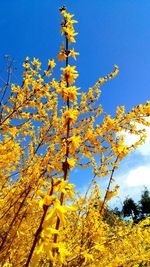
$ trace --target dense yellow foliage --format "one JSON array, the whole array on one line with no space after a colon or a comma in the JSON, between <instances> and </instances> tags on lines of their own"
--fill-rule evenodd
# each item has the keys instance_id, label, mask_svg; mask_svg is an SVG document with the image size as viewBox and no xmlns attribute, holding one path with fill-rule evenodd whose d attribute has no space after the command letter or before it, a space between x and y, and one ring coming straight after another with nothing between
<instances>
[{"instance_id":1,"label":"dense yellow foliage","mask_svg":"<svg viewBox=\"0 0 150 267\"><path fill-rule=\"evenodd\" d=\"M0 150L1 154L0 161L1 166L0 173L0 203L1 207L0 214L0 267L28 267L73 267L77 266L106 267L135 267L150 266L149 218L136 225L115 218L112 226L104 218L104 211L110 198L117 194L118 186L113 187L113 174L122 159L139 145L145 141L146 135L144 130L137 130L136 123L149 125L146 119L150 114L150 102L134 107L129 113L125 113L125 109L121 106L117 108L115 118L103 112L103 108L97 101L101 95L100 86L106 81L115 77L119 71L115 64L113 72L101 78L86 92L81 92L79 88L74 85L78 75L76 66L68 64L70 58L76 59L79 53L70 47L75 41L76 32L73 24L77 22L73 17L63 6L60 11L63 19L61 26L61 32L64 36L66 42L61 45L57 60L65 62L65 66L61 68L60 81L53 78L53 70L56 64L53 58L48 60L47 69L42 72L41 63L36 57L31 62L27 56L23 65L24 69L22 85L11 84L11 92L6 92L0 115L0 129L1 133ZM93 185L90 193L82 197L75 194L74 185L69 182L70 172L76 167L93 168ZM123 131L138 135L139 140L129 148L124 142L123 136L117 134ZM94 178L110 175L105 196L103 200L98 184ZM96 118L101 115L101 123L96 123ZM10 90L6 86L3 90Z\"/></svg>"}]
</instances>

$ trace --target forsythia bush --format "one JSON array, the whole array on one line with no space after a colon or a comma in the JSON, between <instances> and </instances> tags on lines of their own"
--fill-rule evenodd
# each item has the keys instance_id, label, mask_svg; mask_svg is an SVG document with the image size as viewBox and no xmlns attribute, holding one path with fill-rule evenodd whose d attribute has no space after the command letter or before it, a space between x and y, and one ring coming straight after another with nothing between
<instances>
[{"instance_id":1,"label":"forsythia bush","mask_svg":"<svg viewBox=\"0 0 150 267\"><path fill-rule=\"evenodd\" d=\"M135 107L127 114L123 106L117 107L116 116L112 117L104 112L102 106L97 103L101 93L100 86L108 80L114 78L118 73L118 66L114 65L114 71L100 79L86 92L82 92L75 84L78 74L75 66L68 63L71 57L76 60L78 53L72 47L76 34L74 25L77 21L73 19L73 15L67 12L66 7L61 7L60 12L62 17L61 30L65 41L61 44L58 60L65 63L61 70L60 80L53 78L53 70L56 64L53 58L48 60L47 70L41 71L41 62L35 57L31 62L27 56L24 65L23 80L21 85L12 84L8 83L3 87L0 110L0 129L1 133L0 148L0 162L1 166L0 173L0 207L0 267L12 266L37 267L73 267L77 266L106 267L135 267L150 266L150 259L149 218L135 225L131 222L123 221L116 217L113 224L109 224L104 218L104 213L108 201L117 194L118 186L113 186L113 174L122 159L139 145L145 141L146 136L145 131L137 129L137 124L150 125L146 119L150 114L150 102ZM84 196L75 195L74 185L69 182L70 173L76 167L93 168L92 186L89 193ZM109 174L108 186L104 198L102 198L100 189L95 179ZM139 139L135 144L129 147L125 144L123 135L118 134L124 132L138 135ZM96 124L97 119L100 115L101 120Z\"/></svg>"}]
</instances>

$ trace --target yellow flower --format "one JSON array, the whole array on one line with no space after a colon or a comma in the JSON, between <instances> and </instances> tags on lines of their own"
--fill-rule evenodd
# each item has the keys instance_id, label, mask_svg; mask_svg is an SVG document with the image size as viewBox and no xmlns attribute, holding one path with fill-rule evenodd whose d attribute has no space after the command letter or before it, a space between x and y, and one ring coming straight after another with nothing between
<instances>
[{"instance_id":1,"label":"yellow flower","mask_svg":"<svg viewBox=\"0 0 150 267\"><path fill-rule=\"evenodd\" d=\"M66 124L69 120L72 124L76 122L78 114L78 111L76 110L71 109L67 109L63 114L63 116Z\"/></svg>"},{"instance_id":2,"label":"yellow flower","mask_svg":"<svg viewBox=\"0 0 150 267\"><path fill-rule=\"evenodd\" d=\"M58 61L62 61L66 60L67 57L65 53L65 50L61 50L58 55L58 57L57 55Z\"/></svg>"},{"instance_id":3,"label":"yellow flower","mask_svg":"<svg viewBox=\"0 0 150 267\"><path fill-rule=\"evenodd\" d=\"M45 196L44 197L44 198L40 200L39 205L40 208L44 207L42 206L44 205L48 206L52 204L55 198L53 197L55 196L51 196L47 195Z\"/></svg>"},{"instance_id":4,"label":"yellow flower","mask_svg":"<svg viewBox=\"0 0 150 267\"><path fill-rule=\"evenodd\" d=\"M69 164L69 168L71 171L74 167L76 162L74 158L69 158L68 157L67 162Z\"/></svg>"},{"instance_id":5,"label":"yellow flower","mask_svg":"<svg viewBox=\"0 0 150 267\"><path fill-rule=\"evenodd\" d=\"M54 60L53 58L52 60L48 60L48 66L51 70L52 69L56 66L56 64Z\"/></svg>"},{"instance_id":6,"label":"yellow flower","mask_svg":"<svg viewBox=\"0 0 150 267\"><path fill-rule=\"evenodd\" d=\"M112 147L112 150L120 159L126 156L130 151L129 152L129 147L120 142L120 144L119 142L116 146Z\"/></svg>"},{"instance_id":7,"label":"yellow flower","mask_svg":"<svg viewBox=\"0 0 150 267\"><path fill-rule=\"evenodd\" d=\"M38 59L34 57L33 61L31 62L33 66L36 70L40 70L41 63Z\"/></svg>"},{"instance_id":8,"label":"yellow flower","mask_svg":"<svg viewBox=\"0 0 150 267\"><path fill-rule=\"evenodd\" d=\"M80 54L79 53L74 51L74 48L70 50L69 56L72 56L76 61L76 56Z\"/></svg>"},{"instance_id":9,"label":"yellow flower","mask_svg":"<svg viewBox=\"0 0 150 267\"><path fill-rule=\"evenodd\" d=\"M64 23L62 23L61 33L62 31L63 35L64 33L67 39L68 39L70 43L75 42L74 36L78 35L77 34L74 29L73 24L76 23L77 23L77 21L72 19L72 17L75 15L68 13L67 13L65 9L62 9L61 12L61 14L64 18Z\"/></svg>"},{"instance_id":10,"label":"yellow flower","mask_svg":"<svg viewBox=\"0 0 150 267\"><path fill-rule=\"evenodd\" d=\"M25 61L29 61L29 57L27 56L25 60Z\"/></svg>"},{"instance_id":11,"label":"yellow flower","mask_svg":"<svg viewBox=\"0 0 150 267\"><path fill-rule=\"evenodd\" d=\"M30 68L30 64L28 63L23 63L23 65L22 66L26 69Z\"/></svg>"},{"instance_id":12,"label":"yellow flower","mask_svg":"<svg viewBox=\"0 0 150 267\"><path fill-rule=\"evenodd\" d=\"M80 136L75 136L75 135L71 137L67 140L70 142L70 148L72 152L76 152L74 151L80 146L81 142Z\"/></svg>"},{"instance_id":13,"label":"yellow flower","mask_svg":"<svg viewBox=\"0 0 150 267\"><path fill-rule=\"evenodd\" d=\"M74 28L64 27L63 28L63 29L66 35L66 38L71 42L69 43L73 43L76 42L74 36L76 36L78 33L74 31Z\"/></svg>"},{"instance_id":14,"label":"yellow flower","mask_svg":"<svg viewBox=\"0 0 150 267\"><path fill-rule=\"evenodd\" d=\"M51 85L52 89L53 88L57 91L59 91L59 83L53 78L50 85Z\"/></svg>"},{"instance_id":15,"label":"yellow flower","mask_svg":"<svg viewBox=\"0 0 150 267\"><path fill-rule=\"evenodd\" d=\"M65 87L63 88L62 86L62 90L61 94L62 92L62 97L63 97L65 101L69 98L70 102L71 101L77 100L77 95L79 95L79 93L77 93L77 90L81 89L76 87L77 86L72 86L70 87Z\"/></svg>"},{"instance_id":16,"label":"yellow flower","mask_svg":"<svg viewBox=\"0 0 150 267\"><path fill-rule=\"evenodd\" d=\"M67 13L66 10L62 10L61 13L64 18L69 22L70 22L71 24L76 23L78 22L75 20L71 20L74 16L74 14Z\"/></svg>"},{"instance_id":17,"label":"yellow flower","mask_svg":"<svg viewBox=\"0 0 150 267\"><path fill-rule=\"evenodd\" d=\"M64 44L63 43L60 47L60 51L57 57L59 62L60 61L66 60L67 57L66 52L64 48Z\"/></svg>"},{"instance_id":18,"label":"yellow flower","mask_svg":"<svg viewBox=\"0 0 150 267\"><path fill-rule=\"evenodd\" d=\"M118 191L119 187L117 184L114 189L115 190L110 191L108 190L106 194L106 201L108 201L113 197L117 195L118 195Z\"/></svg>"},{"instance_id":19,"label":"yellow flower","mask_svg":"<svg viewBox=\"0 0 150 267\"><path fill-rule=\"evenodd\" d=\"M51 72L49 71L44 71L45 76L50 77L51 76Z\"/></svg>"},{"instance_id":20,"label":"yellow flower","mask_svg":"<svg viewBox=\"0 0 150 267\"><path fill-rule=\"evenodd\" d=\"M78 76L78 74L76 70L75 71L76 67L77 66L71 66L69 65L65 68L61 68L61 69L63 72L62 78L67 82L70 84L72 84L76 81L75 80Z\"/></svg>"}]
</instances>

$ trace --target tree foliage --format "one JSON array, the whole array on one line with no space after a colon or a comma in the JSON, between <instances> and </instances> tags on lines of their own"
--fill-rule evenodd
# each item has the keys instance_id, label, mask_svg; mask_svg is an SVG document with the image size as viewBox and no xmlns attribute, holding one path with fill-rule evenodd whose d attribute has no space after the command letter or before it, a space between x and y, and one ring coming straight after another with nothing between
<instances>
[{"instance_id":1,"label":"tree foliage","mask_svg":"<svg viewBox=\"0 0 150 267\"><path fill-rule=\"evenodd\" d=\"M47 67L43 72L38 58L31 60L27 57L23 65L24 70L21 85L11 84L9 79L1 89L0 124L1 137L0 146L1 157L0 161L1 165L0 175L1 187L0 201L1 205L0 218L0 243L1 253L0 258L1 266L47 267L102 266L113 267L118 266L148 266L150 257L148 231L148 218L135 226L130 223L120 221L116 218L114 226L109 225L103 218L104 212L108 201L117 194L118 186L113 186L113 175L121 160L138 146L144 142L146 137L145 130L137 130L137 123L149 125L146 119L150 114L150 102L135 107L127 114L123 106L116 107L116 116L112 117L104 112L98 101L101 93L100 88L102 84L116 76L119 72L118 66L114 65L114 71L98 80L93 87L89 88L86 92L82 92L75 84L78 74L75 64L71 66L72 58L76 60L78 53L72 47L76 35L73 15L67 12L65 7L61 7L60 12L62 17L61 30L65 40L62 44L58 56L58 61L62 61L66 64L61 68L60 79L55 79L52 74L56 64L54 59L48 59ZM86 168L93 167L93 185L90 195L87 194L83 197L75 194L74 185L69 182L71 171L76 167ZM107 175L110 177L104 198L103 199L98 185L94 179ZM138 135L139 140L130 147L125 144L123 135L117 135L121 132L126 132ZM100 116L101 120L96 120Z\"/></svg>"},{"instance_id":2,"label":"tree foliage","mask_svg":"<svg viewBox=\"0 0 150 267\"><path fill-rule=\"evenodd\" d=\"M150 215L150 193L146 187L141 196L141 198L139 204L141 212L144 216L144 214L146 215Z\"/></svg>"},{"instance_id":3,"label":"tree foliage","mask_svg":"<svg viewBox=\"0 0 150 267\"><path fill-rule=\"evenodd\" d=\"M123 206L123 213L124 217L129 216L134 216L136 217L139 213L138 207L137 205L132 198L128 198L124 201Z\"/></svg>"},{"instance_id":4,"label":"tree foliage","mask_svg":"<svg viewBox=\"0 0 150 267\"><path fill-rule=\"evenodd\" d=\"M134 200L131 198L126 198L123 204L123 207L121 213L122 213L124 217L132 217L135 223L150 215L150 193L147 188L145 188L141 195L141 198L138 204L136 204Z\"/></svg>"}]
</instances>

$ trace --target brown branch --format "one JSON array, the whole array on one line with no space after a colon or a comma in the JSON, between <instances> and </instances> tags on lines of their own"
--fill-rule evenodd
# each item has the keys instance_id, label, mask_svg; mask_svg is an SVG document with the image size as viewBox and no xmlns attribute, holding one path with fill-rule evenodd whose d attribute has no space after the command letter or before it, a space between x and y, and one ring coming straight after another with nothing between
<instances>
[{"instance_id":1,"label":"brown branch","mask_svg":"<svg viewBox=\"0 0 150 267\"><path fill-rule=\"evenodd\" d=\"M111 172L111 174L108 184L104 198L100 211L100 213L101 215L106 201L109 189L112 181L115 169L115 166L114 166ZM118 159L118 155L115 161L116 164L118 160Z\"/></svg>"},{"instance_id":2,"label":"brown branch","mask_svg":"<svg viewBox=\"0 0 150 267\"><path fill-rule=\"evenodd\" d=\"M34 240L33 241L32 246L30 250L28 258L26 264L25 263L24 267L28 267L34 251L36 246L41 232L43 228L42 227L43 223L47 213L49 206L44 205L43 208L44 211L42 217L38 228L35 234ZM50 197L53 193L53 179L52 181L52 185L49 195Z\"/></svg>"},{"instance_id":3,"label":"brown branch","mask_svg":"<svg viewBox=\"0 0 150 267\"><path fill-rule=\"evenodd\" d=\"M67 125L66 142L67 142L66 145L67 143L66 149L65 162L63 164L64 177L64 181L67 180L68 173L69 169L69 166L67 161L69 154L69 144L68 140L70 136L70 120L68 120ZM66 36L65 35L66 43L66 68L68 65L68 40ZM55 229L58 230L60 226L60 220L58 216L57 219ZM60 200L60 204L63 205L64 195L64 193L61 193ZM57 243L58 234L54 234L54 241L52 242ZM53 258L55 255L55 253L58 253L58 249L56 248L54 248L52 252L53 252ZM69 97L67 97L67 104L68 110L70 105L69 101ZM67 79L67 87L69 87L69 84Z\"/></svg>"},{"instance_id":4,"label":"brown branch","mask_svg":"<svg viewBox=\"0 0 150 267\"><path fill-rule=\"evenodd\" d=\"M31 189L30 185L29 187L24 198L21 203L16 213L15 214L15 215L9 226L8 230L4 237L2 241L2 243L0 247L0 249L1 251L3 247L5 243L5 242L7 239L8 235L14 224L14 222L15 222L20 211L23 206L26 199Z\"/></svg>"}]
</instances>

